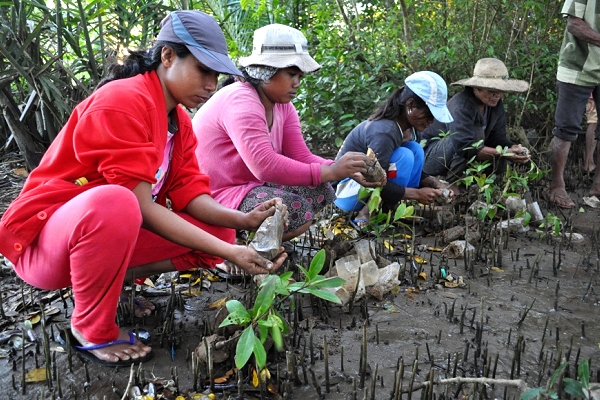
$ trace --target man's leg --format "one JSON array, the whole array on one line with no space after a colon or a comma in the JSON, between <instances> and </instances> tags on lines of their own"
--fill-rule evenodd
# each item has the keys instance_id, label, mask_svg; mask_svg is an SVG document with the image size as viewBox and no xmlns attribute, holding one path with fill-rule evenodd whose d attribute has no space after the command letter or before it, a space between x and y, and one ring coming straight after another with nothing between
<instances>
[{"instance_id":1,"label":"man's leg","mask_svg":"<svg viewBox=\"0 0 600 400\"><path fill-rule=\"evenodd\" d=\"M590 173L595 171L596 164L595 163L594 151L596 148L595 130L598 123L588 123L586 134L585 161L584 159L584 171Z\"/></svg>"},{"instance_id":2,"label":"man's leg","mask_svg":"<svg viewBox=\"0 0 600 400\"><path fill-rule=\"evenodd\" d=\"M573 208L575 204L565 189L564 172L570 148L572 142L576 140L578 134L581 130L581 124L584 111L590 94L594 88L565 83L558 81L557 85L558 99L555 114L555 127L553 131L551 162L551 173L552 181L550 187L549 195L550 201L555 203L558 207L565 208Z\"/></svg>"},{"instance_id":3,"label":"man's leg","mask_svg":"<svg viewBox=\"0 0 600 400\"><path fill-rule=\"evenodd\" d=\"M583 170L590 173L595 171L595 162L594 153L596 146L595 132L597 125L597 114L595 102L592 96L587 101L585 116L587 121L586 138L585 154Z\"/></svg>"}]
</instances>

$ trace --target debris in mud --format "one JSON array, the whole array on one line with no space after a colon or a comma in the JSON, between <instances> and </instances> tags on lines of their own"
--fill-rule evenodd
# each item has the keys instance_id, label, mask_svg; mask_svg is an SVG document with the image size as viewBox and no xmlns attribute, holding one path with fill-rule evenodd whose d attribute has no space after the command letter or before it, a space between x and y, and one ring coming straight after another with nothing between
<instances>
[{"instance_id":1,"label":"debris in mud","mask_svg":"<svg viewBox=\"0 0 600 400\"><path fill-rule=\"evenodd\" d=\"M452 242L442 250L442 254L447 256L449 258L454 259L459 258L463 258L465 252L468 252L470 257L474 256L475 247L465 240L456 240Z\"/></svg>"},{"instance_id":2,"label":"debris in mud","mask_svg":"<svg viewBox=\"0 0 600 400\"><path fill-rule=\"evenodd\" d=\"M355 254L351 254L336 260L333 268L329 270L327 276L338 276L345 280L345 285L331 289L340 299L344 306L353 300L361 300L366 294L373 296L379 300L394 287L400 284L398 277L400 269L400 265L396 262L383 266L378 265L375 259L378 257L373 257L375 250L371 241L363 239L355 243Z\"/></svg>"},{"instance_id":3,"label":"debris in mud","mask_svg":"<svg viewBox=\"0 0 600 400\"><path fill-rule=\"evenodd\" d=\"M585 204L593 208L600 208L600 200L595 196L592 196L588 197L583 197L583 200Z\"/></svg>"}]
</instances>

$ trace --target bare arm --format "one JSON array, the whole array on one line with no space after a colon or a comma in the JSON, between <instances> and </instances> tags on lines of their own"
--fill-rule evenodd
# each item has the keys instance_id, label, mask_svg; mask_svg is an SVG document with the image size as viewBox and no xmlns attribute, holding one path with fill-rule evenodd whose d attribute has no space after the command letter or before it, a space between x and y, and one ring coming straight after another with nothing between
<instances>
[{"instance_id":1,"label":"bare arm","mask_svg":"<svg viewBox=\"0 0 600 400\"><path fill-rule=\"evenodd\" d=\"M600 46L600 33L592 29L583 19L573 16L569 15L567 22L567 28L568 32L572 34L579 39L596 46Z\"/></svg>"},{"instance_id":2,"label":"bare arm","mask_svg":"<svg viewBox=\"0 0 600 400\"><path fill-rule=\"evenodd\" d=\"M255 251L244 246L237 246L223 241L213 236L185 220L175 213L152 201L151 186L149 182L142 182L132 190L138 200L143 219L143 227L156 234L168 240L188 248L215 255L222 258L230 260L250 274L266 273L278 269L285 257L278 258L274 263L259 256Z\"/></svg>"}]
</instances>

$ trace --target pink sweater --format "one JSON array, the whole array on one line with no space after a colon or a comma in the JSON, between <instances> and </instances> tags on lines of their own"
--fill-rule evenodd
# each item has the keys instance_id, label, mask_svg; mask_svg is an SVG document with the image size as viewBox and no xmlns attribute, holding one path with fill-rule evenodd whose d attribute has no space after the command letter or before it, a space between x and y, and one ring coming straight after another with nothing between
<instances>
[{"instance_id":1,"label":"pink sweater","mask_svg":"<svg viewBox=\"0 0 600 400\"><path fill-rule=\"evenodd\" d=\"M255 89L248 83L236 82L217 91L200 109L193 118L193 129L198 140L196 155L201 171L210 177L210 187L214 198L222 204L236 209L249 191L267 182L289 186L316 186L321 184L321 164L328 165L334 163L312 154L308 148L302 135L298 114L292 103L276 104L273 110L273 125L271 131L268 130L264 108Z\"/></svg>"}]
</instances>

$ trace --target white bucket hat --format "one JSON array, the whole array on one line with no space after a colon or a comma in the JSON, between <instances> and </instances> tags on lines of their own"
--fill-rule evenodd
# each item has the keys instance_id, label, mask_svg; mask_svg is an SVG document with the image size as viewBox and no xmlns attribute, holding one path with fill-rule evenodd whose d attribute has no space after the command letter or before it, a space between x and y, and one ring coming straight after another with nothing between
<instances>
[{"instance_id":1,"label":"white bucket hat","mask_svg":"<svg viewBox=\"0 0 600 400\"><path fill-rule=\"evenodd\" d=\"M508 71L503 62L495 58L483 58L478 60L474 68L473 77L461 80L451 83L451 85L461 85L486 89L496 90L504 92L520 93L528 90L529 84L525 81L513 79L509 79Z\"/></svg>"},{"instance_id":2,"label":"white bucket hat","mask_svg":"<svg viewBox=\"0 0 600 400\"><path fill-rule=\"evenodd\" d=\"M252 65L259 65L268 66L276 68L285 68L295 66L305 73L316 71L322 67L308 54L308 46L306 38L299 30L280 24L271 24L255 30L253 40L253 50L250 56L240 58L239 63L243 68Z\"/></svg>"}]
</instances>

